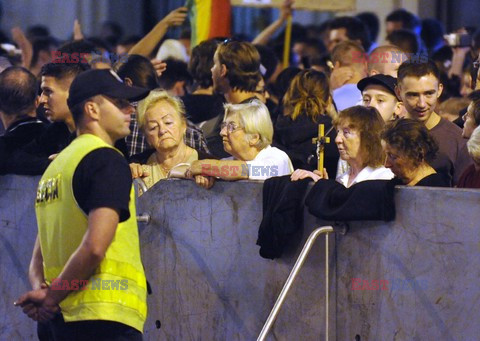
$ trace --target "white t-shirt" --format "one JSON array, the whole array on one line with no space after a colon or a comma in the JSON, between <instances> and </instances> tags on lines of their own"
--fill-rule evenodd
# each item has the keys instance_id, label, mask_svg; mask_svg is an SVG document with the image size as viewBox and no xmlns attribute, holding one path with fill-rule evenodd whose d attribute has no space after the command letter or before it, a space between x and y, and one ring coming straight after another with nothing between
<instances>
[{"instance_id":1,"label":"white t-shirt","mask_svg":"<svg viewBox=\"0 0 480 341\"><path fill-rule=\"evenodd\" d=\"M337 177L336 181L342 184L347 188L359 182L370 180L391 180L394 176L393 172L390 169L383 166L377 168L373 168L369 166L367 166L360 171L350 185L348 185L349 178L350 174L350 168L343 174Z\"/></svg>"},{"instance_id":2,"label":"white t-shirt","mask_svg":"<svg viewBox=\"0 0 480 341\"><path fill-rule=\"evenodd\" d=\"M246 161L249 169L249 179L254 180L264 180L276 176L282 176L291 174L294 170L291 161L285 152L275 147L268 146L260 151L257 155L254 160Z\"/></svg>"}]
</instances>

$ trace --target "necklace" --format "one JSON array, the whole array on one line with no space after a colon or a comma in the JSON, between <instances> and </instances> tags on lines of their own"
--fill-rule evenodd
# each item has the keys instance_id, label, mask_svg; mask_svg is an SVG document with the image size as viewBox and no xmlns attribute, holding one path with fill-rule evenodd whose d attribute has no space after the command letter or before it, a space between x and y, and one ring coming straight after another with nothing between
<instances>
[{"instance_id":1,"label":"necklace","mask_svg":"<svg viewBox=\"0 0 480 341\"><path fill-rule=\"evenodd\" d=\"M170 167L166 167L159 162L158 163L159 166L163 171L166 176L172 168L173 168L184 160L186 156L187 152L187 148L186 145L182 154L181 158L179 158L178 162L174 162L172 166ZM174 159L173 157L172 160Z\"/></svg>"}]
</instances>

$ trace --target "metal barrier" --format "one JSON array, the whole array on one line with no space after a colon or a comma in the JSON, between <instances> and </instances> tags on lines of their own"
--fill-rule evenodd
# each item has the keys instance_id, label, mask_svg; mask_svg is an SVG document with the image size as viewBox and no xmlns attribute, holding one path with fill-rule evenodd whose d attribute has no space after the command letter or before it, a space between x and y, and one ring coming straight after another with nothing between
<instances>
[{"instance_id":1,"label":"metal barrier","mask_svg":"<svg viewBox=\"0 0 480 341\"><path fill-rule=\"evenodd\" d=\"M328 259L329 251L329 234L335 231L333 226L325 226L315 229L309 236L296 262L285 283L279 296L276 301L274 306L269 315L256 341L263 341L269 332L280 310L287 295L303 264L318 236L325 233L325 315L325 339L328 341L329 337L329 277L329 263ZM339 229L340 233L344 234L346 230L345 225L341 225Z\"/></svg>"}]
</instances>

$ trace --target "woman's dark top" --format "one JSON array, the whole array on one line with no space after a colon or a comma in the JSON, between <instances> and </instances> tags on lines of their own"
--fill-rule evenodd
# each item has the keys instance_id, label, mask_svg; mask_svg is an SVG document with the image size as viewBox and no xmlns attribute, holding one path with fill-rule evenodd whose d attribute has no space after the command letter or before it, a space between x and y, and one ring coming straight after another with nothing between
<instances>
[{"instance_id":1,"label":"woman's dark top","mask_svg":"<svg viewBox=\"0 0 480 341\"><path fill-rule=\"evenodd\" d=\"M467 168L461 176L457 185L458 188L480 188L480 170L476 170L474 165L472 164Z\"/></svg>"},{"instance_id":2,"label":"woman's dark top","mask_svg":"<svg viewBox=\"0 0 480 341\"><path fill-rule=\"evenodd\" d=\"M450 187L448 183L446 183L445 179L438 173L434 173L420 180L415 186L419 186L438 187Z\"/></svg>"},{"instance_id":3,"label":"woman's dark top","mask_svg":"<svg viewBox=\"0 0 480 341\"><path fill-rule=\"evenodd\" d=\"M274 139L273 145L287 153L295 169L301 168L302 169L313 170L317 169L316 144L312 143L312 139L318 137L318 124L325 124L325 135L332 126L332 121L330 117L326 115L319 117L316 123L305 115L300 115L294 121L288 116L279 115L275 124ZM336 136L336 132L333 128L332 131L326 136L330 137L330 143L325 144L325 155L324 164L328 173L332 178L336 175L339 156L338 150L334 141Z\"/></svg>"}]
</instances>

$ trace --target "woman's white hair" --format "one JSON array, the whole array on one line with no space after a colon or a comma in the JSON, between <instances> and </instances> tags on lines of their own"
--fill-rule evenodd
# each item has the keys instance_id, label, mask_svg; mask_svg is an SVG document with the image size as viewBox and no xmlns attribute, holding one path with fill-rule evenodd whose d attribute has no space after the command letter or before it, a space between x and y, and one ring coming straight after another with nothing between
<instances>
[{"instance_id":1,"label":"woman's white hair","mask_svg":"<svg viewBox=\"0 0 480 341\"><path fill-rule=\"evenodd\" d=\"M244 129L246 134L247 142L251 140L254 134L259 134L259 140L255 146L257 149L261 150L272 144L273 134L273 126L268 108L263 103L256 99L255 99L247 103L241 104L224 104L225 111L224 120L229 116L234 115L238 117L239 122Z\"/></svg>"},{"instance_id":2,"label":"woman's white hair","mask_svg":"<svg viewBox=\"0 0 480 341\"><path fill-rule=\"evenodd\" d=\"M480 162L480 126L476 127L478 128L475 128L469 140L468 139L467 145L468 151L470 155L475 162L478 163Z\"/></svg>"}]
</instances>

